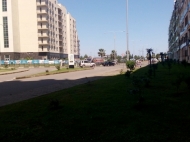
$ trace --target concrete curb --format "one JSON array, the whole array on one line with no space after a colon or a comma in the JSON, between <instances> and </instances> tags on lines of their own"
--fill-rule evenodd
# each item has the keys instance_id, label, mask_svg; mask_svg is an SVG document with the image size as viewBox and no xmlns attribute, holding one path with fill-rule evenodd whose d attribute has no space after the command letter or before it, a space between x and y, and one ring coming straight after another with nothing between
<instances>
[{"instance_id":1,"label":"concrete curb","mask_svg":"<svg viewBox=\"0 0 190 142\"><path fill-rule=\"evenodd\" d=\"M29 71L29 69L24 69L26 70L15 71L11 72L10 70L10 72L0 73L0 75L5 75L17 73Z\"/></svg>"},{"instance_id":2,"label":"concrete curb","mask_svg":"<svg viewBox=\"0 0 190 142\"><path fill-rule=\"evenodd\" d=\"M41 75L37 75L25 76L15 77L15 80L24 79L36 77L46 76L50 75L54 75L58 74L67 73L75 72L88 70L92 70L94 68L88 68L90 69L79 70L71 71L59 72L51 74L46 73L46 74Z\"/></svg>"}]
</instances>

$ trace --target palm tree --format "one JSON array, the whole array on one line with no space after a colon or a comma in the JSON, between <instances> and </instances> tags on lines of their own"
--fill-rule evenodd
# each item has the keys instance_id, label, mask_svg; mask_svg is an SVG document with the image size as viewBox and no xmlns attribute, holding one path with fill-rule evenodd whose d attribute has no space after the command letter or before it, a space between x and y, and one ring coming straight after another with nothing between
<instances>
[{"instance_id":1,"label":"palm tree","mask_svg":"<svg viewBox=\"0 0 190 142\"><path fill-rule=\"evenodd\" d=\"M105 56L105 50L103 49L99 49L98 55L102 57Z\"/></svg>"},{"instance_id":2,"label":"palm tree","mask_svg":"<svg viewBox=\"0 0 190 142\"><path fill-rule=\"evenodd\" d=\"M149 61L150 59L150 68L151 66L151 59L152 55L151 54L153 53L153 49L151 48L145 50L147 50L148 58Z\"/></svg>"},{"instance_id":3,"label":"palm tree","mask_svg":"<svg viewBox=\"0 0 190 142\"><path fill-rule=\"evenodd\" d=\"M117 56L117 52L114 50L111 51L111 55L110 55L112 60L115 60Z\"/></svg>"}]
</instances>

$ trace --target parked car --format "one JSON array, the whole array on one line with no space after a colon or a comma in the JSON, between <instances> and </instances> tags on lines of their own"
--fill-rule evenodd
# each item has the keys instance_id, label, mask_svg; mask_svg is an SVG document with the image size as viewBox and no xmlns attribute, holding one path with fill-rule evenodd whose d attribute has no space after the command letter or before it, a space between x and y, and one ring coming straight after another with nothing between
<instances>
[{"instance_id":1,"label":"parked car","mask_svg":"<svg viewBox=\"0 0 190 142\"><path fill-rule=\"evenodd\" d=\"M104 66L114 66L115 64L115 63L108 61L105 62L101 64Z\"/></svg>"},{"instance_id":2,"label":"parked car","mask_svg":"<svg viewBox=\"0 0 190 142\"><path fill-rule=\"evenodd\" d=\"M155 58L152 58L151 61L153 63L157 63L159 61Z\"/></svg>"},{"instance_id":3,"label":"parked car","mask_svg":"<svg viewBox=\"0 0 190 142\"><path fill-rule=\"evenodd\" d=\"M90 62L87 60L81 60L79 64L80 67L95 67L95 63Z\"/></svg>"}]
</instances>

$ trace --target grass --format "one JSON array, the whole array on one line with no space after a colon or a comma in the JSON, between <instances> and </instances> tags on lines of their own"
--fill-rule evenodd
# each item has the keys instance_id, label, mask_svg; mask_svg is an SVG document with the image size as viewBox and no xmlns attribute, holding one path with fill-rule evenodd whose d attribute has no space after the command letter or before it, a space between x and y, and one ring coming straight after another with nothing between
<instances>
[{"instance_id":1,"label":"grass","mask_svg":"<svg viewBox=\"0 0 190 142\"><path fill-rule=\"evenodd\" d=\"M9 72L10 71L14 71L15 69L16 68L12 69L14 68L10 69L12 68L4 69L0 68L0 73Z\"/></svg>"},{"instance_id":2,"label":"grass","mask_svg":"<svg viewBox=\"0 0 190 142\"><path fill-rule=\"evenodd\" d=\"M135 107L138 97L130 94L128 92L132 86L132 78L126 78L125 75L121 75L109 77L86 84L67 89L29 100L3 107L0 108L0 137L1 141L69 141L74 142L83 141L87 142L92 141L96 142L115 141L177 141L190 141L189 133L190 129L190 104L189 106L190 95L189 91L185 83L182 83L179 89L179 95L176 95L176 88L170 84L177 78L179 74L183 73L184 75L189 74L190 67L185 68L180 65L172 65L170 73L166 66L159 65L156 72L156 76L151 78L150 88L143 88L143 94L145 101L141 107L137 110ZM142 76L149 71L147 67L135 71L132 75L137 76ZM50 109L50 104L52 104L53 100L57 100L59 103L55 109Z\"/></svg>"},{"instance_id":3,"label":"grass","mask_svg":"<svg viewBox=\"0 0 190 142\"><path fill-rule=\"evenodd\" d=\"M43 76L56 74L65 73L78 71L85 70L89 70L93 68L61 68L60 70L50 71L46 72L46 69L44 72L36 74L28 75L29 76L24 76L16 77L16 79L21 79L35 77Z\"/></svg>"}]
</instances>

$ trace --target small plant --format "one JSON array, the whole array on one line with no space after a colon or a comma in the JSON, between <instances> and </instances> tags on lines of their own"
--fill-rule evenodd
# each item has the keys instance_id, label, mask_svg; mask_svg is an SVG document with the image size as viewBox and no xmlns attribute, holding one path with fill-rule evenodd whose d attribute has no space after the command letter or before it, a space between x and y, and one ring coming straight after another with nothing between
<instances>
[{"instance_id":1,"label":"small plant","mask_svg":"<svg viewBox=\"0 0 190 142\"><path fill-rule=\"evenodd\" d=\"M143 82L142 83L143 80L141 78L137 77L133 77L132 82L132 83L134 87L134 89L132 89L128 92L130 92L130 94L138 95L138 99L137 106L142 105L142 104L144 101L144 97L142 96Z\"/></svg>"},{"instance_id":2,"label":"small plant","mask_svg":"<svg viewBox=\"0 0 190 142\"><path fill-rule=\"evenodd\" d=\"M15 68L11 68L11 70L15 70Z\"/></svg>"},{"instance_id":3,"label":"small plant","mask_svg":"<svg viewBox=\"0 0 190 142\"><path fill-rule=\"evenodd\" d=\"M182 60L181 64L185 67L186 67L188 63L187 62L186 60Z\"/></svg>"},{"instance_id":4,"label":"small plant","mask_svg":"<svg viewBox=\"0 0 190 142\"><path fill-rule=\"evenodd\" d=\"M46 73L49 73L49 70L46 70Z\"/></svg>"},{"instance_id":5,"label":"small plant","mask_svg":"<svg viewBox=\"0 0 190 142\"><path fill-rule=\"evenodd\" d=\"M5 63L4 68L8 68L8 64L6 64Z\"/></svg>"},{"instance_id":6,"label":"small plant","mask_svg":"<svg viewBox=\"0 0 190 142\"><path fill-rule=\"evenodd\" d=\"M132 71L127 70L127 72L125 74L126 77L130 78L131 72Z\"/></svg>"},{"instance_id":7,"label":"small plant","mask_svg":"<svg viewBox=\"0 0 190 142\"><path fill-rule=\"evenodd\" d=\"M55 66L57 70L60 70L60 66L56 65L58 66Z\"/></svg>"},{"instance_id":8,"label":"small plant","mask_svg":"<svg viewBox=\"0 0 190 142\"><path fill-rule=\"evenodd\" d=\"M169 60L167 64L169 71L169 75L170 73L170 71L172 67L172 65L170 61Z\"/></svg>"},{"instance_id":9,"label":"small plant","mask_svg":"<svg viewBox=\"0 0 190 142\"><path fill-rule=\"evenodd\" d=\"M150 88L150 79L147 77L143 77L142 80L144 84L144 86L148 88L149 86Z\"/></svg>"},{"instance_id":10,"label":"small plant","mask_svg":"<svg viewBox=\"0 0 190 142\"><path fill-rule=\"evenodd\" d=\"M179 89L182 82L183 82L184 78L181 74L172 84L172 85L176 87L177 91L177 93L179 93Z\"/></svg>"},{"instance_id":11,"label":"small plant","mask_svg":"<svg viewBox=\"0 0 190 142\"><path fill-rule=\"evenodd\" d=\"M158 67L158 64L153 64L152 66L154 77L156 76L156 71Z\"/></svg>"},{"instance_id":12,"label":"small plant","mask_svg":"<svg viewBox=\"0 0 190 142\"><path fill-rule=\"evenodd\" d=\"M148 73L148 77L152 77L153 70L150 68L149 67Z\"/></svg>"},{"instance_id":13,"label":"small plant","mask_svg":"<svg viewBox=\"0 0 190 142\"><path fill-rule=\"evenodd\" d=\"M186 78L185 77L184 81L188 87L189 90L190 88L190 76Z\"/></svg>"},{"instance_id":14,"label":"small plant","mask_svg":"<svg viewBox=\"0 0 190 142\"><path fill-rule=\"evenodd\" d=\"M51 100L49 105L49 109L52 110L56 110L60 108L60 104L58 100L56 98L55 100Z\"/></svg>"},{"instance_id":15,"label":"small plant","mask_svg":"<svg viewBox=\"0 0 190 142\"><path fill-rule=\"evenodd\" d=\"M123 69L121 69L120 72L120 74L123 74Z\"/></svg>"},{"instance_id":16,"label":"small plant","mask_svg":"<svg viewBox=\"0 0 190 142\"><path fill-rule=\"evenodd\" d=\"M127 61L126 64L127 68L131 69L129 70L134 70L135 68L135 61Z\"/></svg>"}]
</instances>

